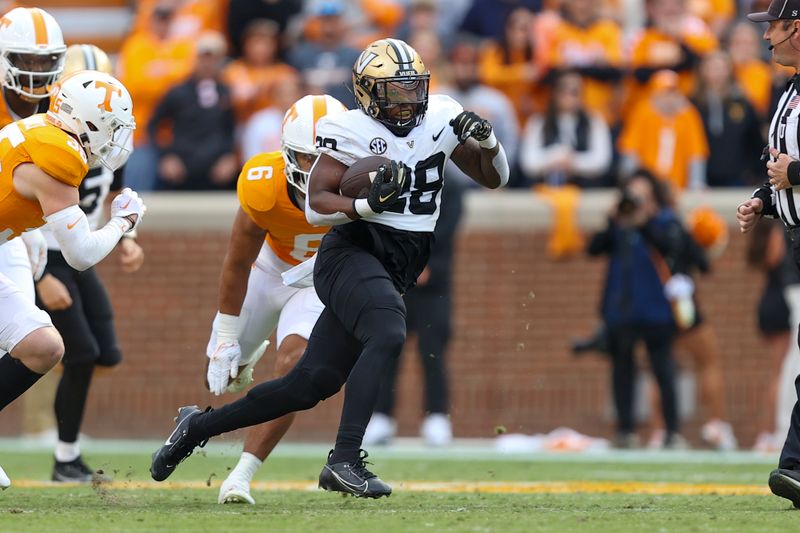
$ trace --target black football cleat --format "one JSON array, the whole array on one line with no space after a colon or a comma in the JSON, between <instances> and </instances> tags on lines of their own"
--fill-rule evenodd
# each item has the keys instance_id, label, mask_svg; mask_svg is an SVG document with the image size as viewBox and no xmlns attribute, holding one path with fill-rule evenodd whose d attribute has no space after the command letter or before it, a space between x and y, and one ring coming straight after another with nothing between
<instances>
[{"instance_id":1,"label":"black football cleat","mask_svg":"<svg viewBox=\"0 0 800 533\"><path fill-rule=\"evenodd\" d=\"M168 478L176 468L178 464L191 455L195 447L202 447L207 443L208 439L202 441L190 440L188 436L189 422L198 414L203 413L197 405L178 408L178 415L175 419L176 427L165 442L153 455L150 469L151 477L157 481L162 481Z\"/></svg>"},{"instance_id":2,"label":"black football cleat","mask_svg":"<svg viewBox=\"0 0 800 533\"><path fill-rule=\"evenodd\" d=\"M391 487L366 468L368 453L362 449L358 460L354 462L327 463L323 468L319 478L319 487L328 491L335 491L353 495L357 497L378 498L385 496L390 496L392 491Z\"/></svg>"},{"instance_id":3,"label":"black football cleat","mask_svg":"<svg viewBox=\"0 0 800 533\"><path fill-rule=\"evenodd\" d=\"M55 461L51 479L55 482L76 483L101 482L107 482L111 479L101 473L95 473L83 460L80 455L74 461L64 462Z\"/></svg>"},{"instance_id":4,"label":"black football cleat","mask_svg":"<svg viewBox=\"0 0 800 533\"><path fill-rule=\"evenodd\" d=\"M773 494L780 497L785 498L793 502L794 507L800 509L800 471L777 468L770 473L768 484Z\"/></svg>"}]
</instances>

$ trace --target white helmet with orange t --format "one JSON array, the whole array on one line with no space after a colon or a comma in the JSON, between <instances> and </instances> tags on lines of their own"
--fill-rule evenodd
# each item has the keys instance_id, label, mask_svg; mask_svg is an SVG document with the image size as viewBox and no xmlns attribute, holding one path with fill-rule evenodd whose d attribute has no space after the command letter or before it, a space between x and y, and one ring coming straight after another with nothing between
<instances>
[{"instance_id":1,"label":"white helmet with orange t","mask_svg":"<svg viewBox=\"0 0 800 533\"><path fill-rule=\"evenodd\" d=\"M132 100L128 91L120 81L106 73L90 70L76 72L63 77L56 85L46 117L47 122L75 135L87 153L89 166L94 167L101 164L113 171L122 166L127 160L131 152L130 138L135 128Z\"/></svg>"},{"instance_id":2,"label":"white helmet with orange t","mask_svg":"<svg viewBox=\"0 0 800 533\"><path fill-rule=\"evenodd\" d=\"M307 190L307 183L310 172L301 170L298 158L306 156L312 163L318 157L316 139L316 125L319 119L327 115L347 111L346 107L336 99L328 95L307 95L295 102L286 113L282 124L281 149L286 167L286 174L288 182L305 194Z\"/></svg>"},{"instance_id":3,"label":"white helmet with orange t","mask_svg":"<svg viewBox=\"0 0 800 533\"><path fill-rule=\"evenodd\" d=\"M39 100L49 96L52 86L63 71L66 48L61 29L55 19L47 12L38 8L14 8L0 18L0 83L6 88L29 100Z\"/></svg>"}]
</instances>

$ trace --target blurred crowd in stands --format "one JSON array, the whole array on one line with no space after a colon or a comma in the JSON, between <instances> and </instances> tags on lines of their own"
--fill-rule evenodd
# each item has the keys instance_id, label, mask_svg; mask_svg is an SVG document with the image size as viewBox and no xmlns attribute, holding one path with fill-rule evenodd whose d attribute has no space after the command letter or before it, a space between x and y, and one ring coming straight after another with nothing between
<instances>
[{"instance_id":1,"label":"blurred crowd in stands","mask_svg":"<svg viewBox=\"0 0 800 533\"><path fill-rule=\"evenodd\" d=\"M614 186L619 176L642 166L678 189L751 185L761 181L760 153L772 101L793 72L772 65L758 26L740 19L746 12L767 9L762 0L356 0L139 0L133 25L118 56L118 74L133 94L137 122L136 151L127 168L131 185L139 190L232 189L240 162L258 152L278 149L281 120L290 103L306 93L330 93L349 107L356 105L350 89L352 64L365 45L378 37L393 36L407 40L419 52L432 74L431 91L450 94L492 122L514 165L512 187L574 185L581 187Z\"/></svg>"}]
</instances>

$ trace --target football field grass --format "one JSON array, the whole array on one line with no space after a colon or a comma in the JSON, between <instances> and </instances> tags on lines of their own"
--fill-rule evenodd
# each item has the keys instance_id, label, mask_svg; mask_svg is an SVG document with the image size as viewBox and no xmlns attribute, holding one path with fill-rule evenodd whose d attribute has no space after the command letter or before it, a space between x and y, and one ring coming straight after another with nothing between
<instances>
[{"instance_id":1,"label":"football field grass","mask_svg":"<svg viewBox=\"0 0 800 533\"><path fill-rule=\"evenodd\" d=\"M0 462L15 483L0 495L0 532L63 531L255 531L312 533L479 532L518 533L539 532L783 532L800 530L800 511L794 511L789 502L770 495L764 483L775 460L748 454L717 454L708 452L646 453L604 453L589 455L497 455L488 448L429 451L422 448L374 448L372 469L395 488L391 498L364 501L314 489L326 450L321 446L283 444L257 475L254 493L257 505L217 505L218 485L236 461L236 444L211 445L182 464L167 483L157 484L148 479L149 454L158 443L92 444L84 455L91 465L114 477L114 483L95 486L55 486L47 482L52 464L49 452L0 442Z\"/></svg>"}]
</instances>

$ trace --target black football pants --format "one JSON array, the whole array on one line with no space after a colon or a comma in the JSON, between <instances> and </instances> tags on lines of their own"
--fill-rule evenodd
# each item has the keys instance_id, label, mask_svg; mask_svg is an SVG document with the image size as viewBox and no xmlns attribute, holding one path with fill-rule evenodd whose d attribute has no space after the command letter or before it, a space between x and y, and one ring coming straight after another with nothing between
<instances>
[{"instance_id":1,"label":"black football pants","mask_svg":"<svg viewBox=\"0 0 800 533\"><path fill-rule=\"evenodd\" d=\"M190 426L190 435L200 440L236 429L262 423L296 411L308 409L334 394L346 383L346 394L335 447L331 462L352 461L357 458L366 426L373 410L380 380L389 361L398 357L406 337L405 305L386 270L376 257L345 239L334 231L324 237L316 261L314 278L316 290L326 307L313 328L306 351L294 369L285 376L253 387L244 398L194 418Z\"/></svg>"},{"instance_id":2,"label":"black football pants","mask_svg":"<svg viewBox=\"0 0 800 533\"><path fill-rule=\"evenodd\" d=\"M451 331L451 301L448 287L431 289L423 285L412 290L404 297L407 308L407 330L416 332L417 340L417 348L422 366L425 388L425 413L448 413L448 384L445 360L445 354ZM396 381L399 364L399 357L389 361L378 395L375 411L391 417L395 407Z\"/></svg>"}]
</instances>

